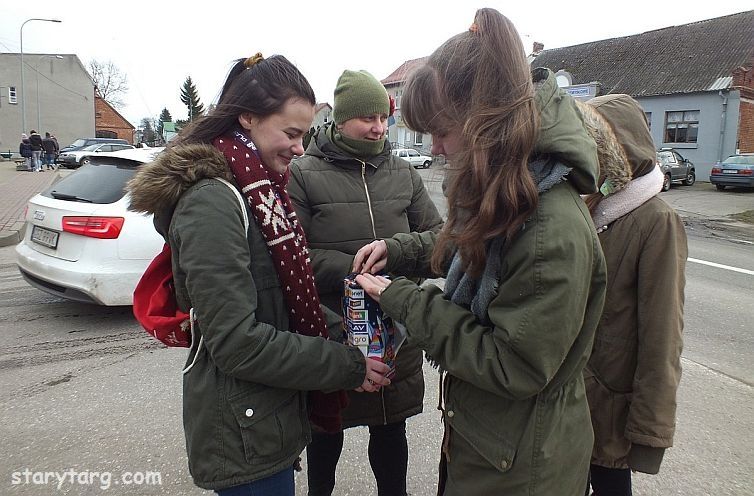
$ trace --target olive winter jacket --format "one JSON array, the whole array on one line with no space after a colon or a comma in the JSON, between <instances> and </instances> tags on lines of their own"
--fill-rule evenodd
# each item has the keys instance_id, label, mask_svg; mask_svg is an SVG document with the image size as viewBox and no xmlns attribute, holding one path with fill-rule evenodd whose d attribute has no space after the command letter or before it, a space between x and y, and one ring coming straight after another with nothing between
<instances>
[{"instance_id":1,"label":"olive winter jacket","mask_svg":"<svg viewBox=\"0 0 754 496\"><path fill-rule=\"evenodd\" d=\"M288 190L308 239L317 286L323 304L340 314L344 278L352 271L353 257L358 249L375 239L413 231L440 230L442 220L419 175L407 162L391 154L387 143L382 153L368 161L362 161L341 150L328 138L327 127L322 127L312 139L305 155L291 164L291 179ZM374 394L349 392L350 403L343 413L345 427L360 425L379 425L401 421L422 411L424 387L421 350L409 345L401 348L397 356L396 373L391 385Z\"/></svg>"},{"instance_id":2,"label":"olive winter jacket","mask_svg":"<svg viewBox=\"0 0 754 496\"><path fill-rule=\"evenodd\" d=\"M152 163L143 166L130 183L131 210L155 213L155 226L171 246L175 287L178 303L183 311L194 308L203 342L199 350L195 339L186 362L197 361L183 379L183 417L190 474L198 486L208 489L223 489L266 477L293 465L311 438L307 409L307 390L352 389L362 384L365 374L365 360L358 350L332 341L289 332L288 313L274 264L260 229L249 210L250 227L245 235L239 201L230 189L213 177L231 178L224 156L210 145L183 145L164 152ZM341 325L336 317L331 323L335 327Z\"/></svg>"},{"instance_id":3,"label":"olive winter jacket","mask_svg":"<svg viewBox=\"0 0 754 496\"><path fill-rule=\"evenodd\" d=\"M586 487L593 437L582 371L587 361L604 301L606 279L605 262L589 212L578 194L595 191L598 169L595 143L587 135L573 100L557 87L551 71L534 71L539 82L535 100L541 115L541 129L535 149L573 168L566 179L540 195L538 208L499 256L501 269L493 297L486 311L490 325L484 325L469 309L449 301L438 287L420 287L405 278L396 278L381 295L381 305L387 314L406 324L410 342L426 351L447 373L443 394L448 476L444 486L445 496L502 494L513 495L583 496ZM387 239L389 271L428 276L428 260L435 242L434 233L417 233Z\"/></svg>"}]
</instances>

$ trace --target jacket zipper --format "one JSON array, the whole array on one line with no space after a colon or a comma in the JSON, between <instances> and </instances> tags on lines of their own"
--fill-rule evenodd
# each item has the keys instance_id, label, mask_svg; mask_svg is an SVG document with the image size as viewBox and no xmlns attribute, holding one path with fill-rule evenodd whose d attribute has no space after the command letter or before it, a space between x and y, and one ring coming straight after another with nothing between
<instances>
[{"instance_id":1,"label":"jacket zipper","mask_svg":"<svg viewBox=\"0 0 754 496\"><path fill-rule=\"evenodd\" d=\"M380 390L382 406L383 416L383 425L387 425L387 416L385 404L384 392L384 388L381 388Z\"/></svg>"},{"instance_id":2,"label":"jacket zipper","mask_svg":"<svg viewBox=\"0 0 754 496\"><path fill-rule=\"evenodd\" d=\"M372 229L373 235L373 239L377 239L377 237L375 225L374 218L372 210L371 200L368 189L366 179L366 164L364 161L360 161L362 165L361 172L363 182L365 190L367 200Z\"/></svg>"},{"instance_id":3,"label":"jacket zipper","mask_svg":"<svg viewBox=\"0 0 754 496\"><path fill-rule=\"evenodd\" d=\"M362 180L364 185L365 192L367 200L371 224L373 235L373 239L377 239L376 229L374 219L371 202L366 179L366 164L364 161L360 161L362 166L361 169ZM383 425L387 425L387 414L385 404L384 391L384 387L380 391L381 400L383 417Z\"/></svg>"}]
</instances>

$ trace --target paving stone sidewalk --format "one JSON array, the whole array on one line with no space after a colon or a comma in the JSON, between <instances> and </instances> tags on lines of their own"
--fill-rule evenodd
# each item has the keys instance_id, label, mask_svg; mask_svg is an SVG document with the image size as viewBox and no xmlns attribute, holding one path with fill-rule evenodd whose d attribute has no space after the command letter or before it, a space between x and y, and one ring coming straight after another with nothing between
<instances>
[{"instance_id":1,"label":"paving stone sidewalk","mask_svg":"<svg viewBox=\"0 0 754 496\"><path fill-rule=\"evenodd\" d=\"M23 237L25 224L23 218L25 208L29 199L50 186L61 176L57 170L51 171L37 172L15 171L15 162L9 161L0 163L0 247L17 244Z\"/></svg>"}]
</instances>

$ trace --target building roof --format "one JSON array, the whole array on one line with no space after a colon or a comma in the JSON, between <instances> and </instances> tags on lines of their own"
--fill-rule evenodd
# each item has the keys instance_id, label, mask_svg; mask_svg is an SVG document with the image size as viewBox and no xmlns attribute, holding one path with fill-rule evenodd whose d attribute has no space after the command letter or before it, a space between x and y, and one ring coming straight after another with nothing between
<instances>
[{"instance_id":1,"label":"building roof","mask_svg":"<svg viewBox=\"0 0 754 496\"><path fill-rule=\"evenodd\" d=\"M99 95L95 93L95 102L100 102L110 109L122 122L124 126L133 130L136 128L128 120L119 113L117 109L116 109L103 98ZM99 119L95 113L95 128L100 127L99 122L98 124ZM101 126L106 127L108 126Z\"/></svg>"},{"instance_id":2,"label":"building roof","mask_svg":"<svg viewBox=\"0 0 754 496\"><path fill-rule=\"evenodd\" d=\"M315 107L315 113L319 113L322 109L329 108L327 109L332 110L332 106L328 103L327 102L323 102L321 103L317 103Z\"/></svg>"},{"instance_id":3,"label":"building roof","mask_svg":"<svg viewBox=\"0 0 754 496\"><path fill-rule=\"evenodd\" d=\"M399 84L405 81L409 73L427 61L428 57L423 57L417 59L409 60L405 62L388 76L380 82L385 86L387 86Z\"/></svg>"},{"instance_id":4,"label":"building roof","mask_svg":"<svg viewBox=\"0 0 754 496\"><path fill-rule=\"evenodd\" d=\"M573 84L596 82L602 83L600 94L625 93L635 96L649 96L669 94L714 91L730 88L732 73L737 67L754 65L754 10L677 26L672 26L635 35L587 43L573 46L542 51L532 64L536 67L547 67L554 71L565 70L573 76Z\"/></svg>"}]
</instances>

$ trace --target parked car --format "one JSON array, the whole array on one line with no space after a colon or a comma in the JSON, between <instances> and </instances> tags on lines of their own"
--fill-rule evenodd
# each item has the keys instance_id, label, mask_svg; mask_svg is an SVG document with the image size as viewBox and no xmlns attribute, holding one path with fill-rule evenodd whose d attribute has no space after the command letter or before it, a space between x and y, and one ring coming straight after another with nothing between
<instances>
[{"instance_id":1,"label":"parked car","mask_svg":"<svg viewBox=\"0 0 754 496\"><path fill-rule=\"evenodd\" d=\"M132 149L135 147L129 144L113 143L101 143L89 145L79 150L64 152L59 154L57 161L61 166L68 168L76 168L82 165L89 163L94 155L107 152L112 152L127 149Z\"/></svg>"},{"instance_id":2,"label":"parked car","mask_svg":"<svg viewBox=\"0 0 754 496\"><path fill-rule=\"evenodd\" d=\"M399 148L392 150L392 154L401 158L409 162L413 167L417 168L421 167L426 169L429 168L432 162L432 157L424 155L413 149Z\"/></svg>"},{"instance_id":3,"label":"parked car","mask_svg":"<svg viewBox=\"0 0 754 496\"><path fill-rule=\"evenodd\" d=\"M689 186L695 184L695 167L693 163L681 155L678 151L668 148L663 148L656 153L656 162L662 170L664 177L662 191L669 191L672 182L682 182L682 184Z\"/></svg>"},{"instance_id":4,"label":"parked car","mask_svg":"<svg viewBox=\"0 0 754 496\"><path fill-rule=\"evenodd\" d=\"M123 139L113 138L79 138L69 145L59 150L60 154L61 153L72 151L80 150L88 146L96 144L110 143L125 144L129 144L127 140Z\"/></svg>"},{"instance_id":5,"label":"parked car","mask_svg":"<svg viewBox=\"0 0 754 496\"><path fill-rule=\"evenodd\" d=\"M25 217L26 227L24 238L16 247L17 265L24 279L33 286L51 294L73 300L104 305L130 305L135 287L146 267L163 246L163 240L154 229L151 216L128 212L129 197L124 192L125 184L135 173L141 164L151 161L162 148L124 150L100 155L29 200Z\"/></svg>"},{"instance_id":6,"label":"parked car","mask_svg":"<svg viewBox=\"0 0 754 496\"><path fill-rule=\"evenodd\" d=\"M712 168L710 176L710 183L714 184L718 190L724 190L726 186L737 187L745 187L754 188L754 153L745 153L730 156L721 162L719 162Z\"/></svg>"}]
</instances>

